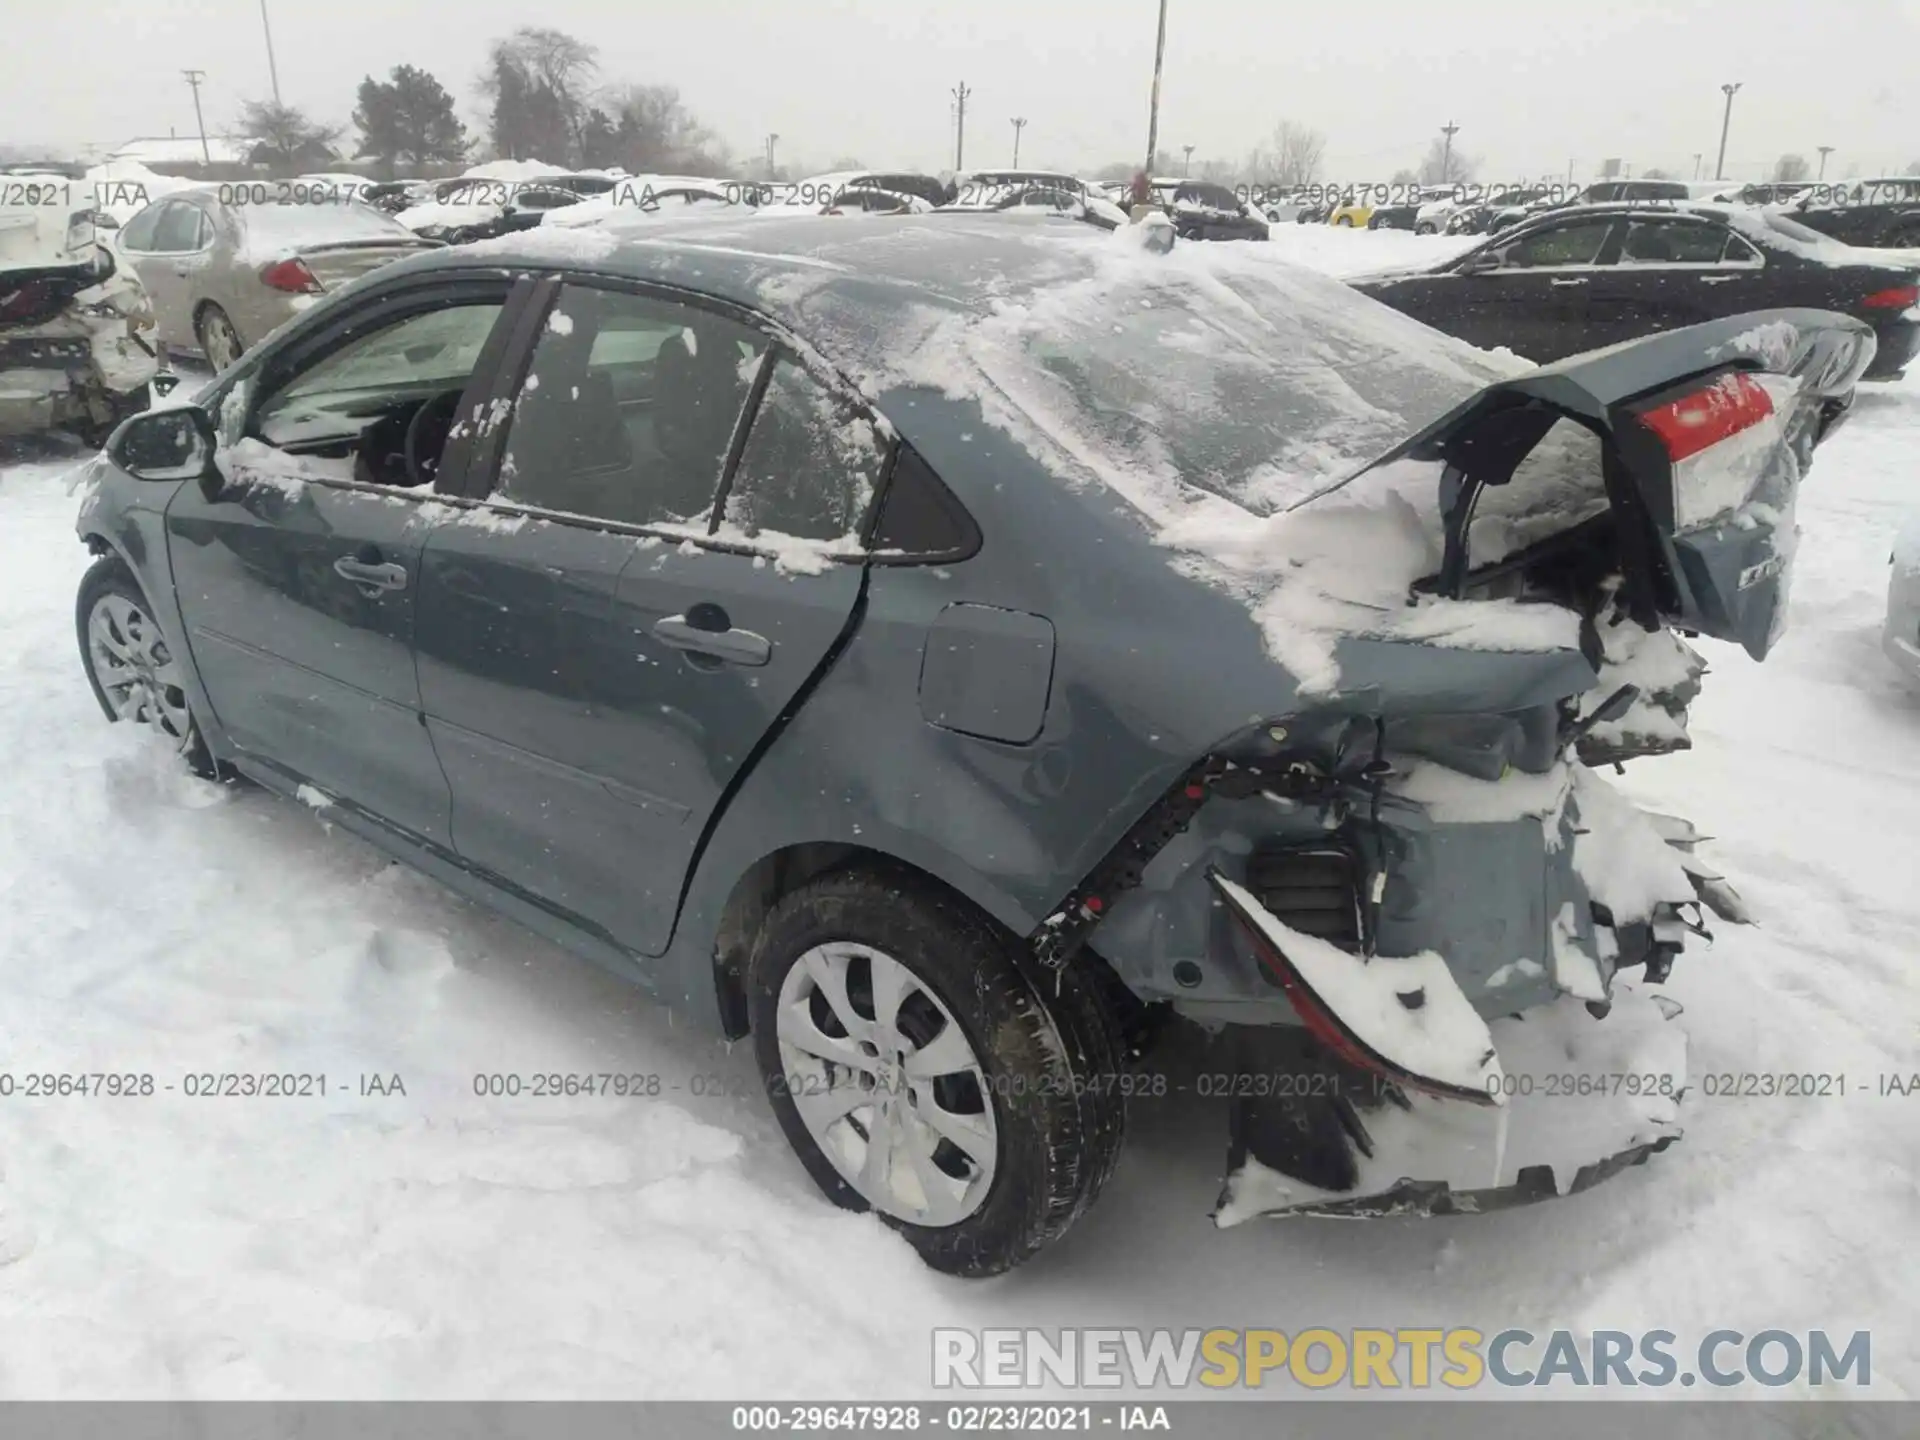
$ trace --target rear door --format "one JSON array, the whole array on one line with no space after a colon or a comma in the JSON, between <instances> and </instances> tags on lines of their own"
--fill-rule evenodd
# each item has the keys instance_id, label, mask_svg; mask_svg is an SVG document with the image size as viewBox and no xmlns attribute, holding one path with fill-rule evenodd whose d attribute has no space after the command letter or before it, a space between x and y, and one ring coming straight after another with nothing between
<instances>
[{"instance_id":1,"label":"rear door","mask_svg":"<svg viewBox=\"0 0 1920 1440\"><path fill-rule=\"evenodd\" d=\"M186 199L166 199L131 222L122 233L119 246L133 264L153 307L158 337L175 347L197 347L193 331L191 309L193 278L201 265L203 213ZM204 238L209 247L212 239L209 226Z\"/></svg>"},{"instance_id":2,"label":"rear door","mask_svg":"<svg viewBox=\"0 0 1920 1440\"><path fill-rule=\"evenodd\" d=\"M220 405L219 483L182 486L169 504L166 523L175 587L196 665L219 723L243 756L319 792L316 800L351 806L415 840L450 849L449 795L422 718L412 648L421 549L435 521L432 475L460 396L470 385L488 388L489 343L510 294L506 279L426 282L351 306L326 327L261 356Z\"/></svg>"},{"instance_id":3,"label":"rear door","mask_svg":"<svg viewBox=\"0 0 1920 1440\"><path fill-rule=\"evenodd\" d=\"M1615 263L1595 267L1590 280L1588 320L1596 345L1611 344L1775 304L1792 303L1793 297L1762 295L1768 270L1759 251L1725 225L1698 215L1650 213L1628 218Z\"/></svg>"},{"instance_id":4,"label":"rear door","mask_svg":"<svg viewBox=\"0 0 1920 1440\"><path fill-rule=\"evenodd\" d=\"M552 313L537 323L493 405L510 417L478 461L462 517L434 529L423 558L417 661L428 728L453 792L452 836L462 859L631 953L658 954L668 945L687 871L726 793L849 629L864 582L859 530L885 454L874 428L742 316L681 295L571 280L553 288Z\"/></svg>"}]
</instances>

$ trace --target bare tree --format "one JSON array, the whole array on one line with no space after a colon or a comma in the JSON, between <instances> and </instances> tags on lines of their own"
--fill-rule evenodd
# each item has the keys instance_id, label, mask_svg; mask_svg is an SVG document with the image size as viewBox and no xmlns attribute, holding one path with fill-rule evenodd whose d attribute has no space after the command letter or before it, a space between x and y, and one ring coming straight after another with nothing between
<instances>
[{"instance_id":1,"label":"bare tree","mask_svg":"<svg viewBox=\"0 0 1920 1440\"><path fill-rule=\"evenodd\" d=\"M1318 176L1326 145L1326 137L1321 132L1292 121L1282 120L1264 143L1256 147L1248 160L1246 168L1251 180L1268 185L1294 186L1312 183Z\"/></svg>"},{"instance_id":2,"label":"bare tree","mask_svg":"<svg viewBox=\"0 0 1920 1440\"><path fill-rule=\"evenodd\" d=\"M676 88L666 85L629 84L603 94L600 104L613 123L607 138L612 152L609 158L633 173L679 173L720 174L729 164L726 148L713 131L689 111Z\"/></svg>"},{"instance_id":3,"label":"bare tree","mask_svg":"<svg viewBox=\"0 0 1920 1440\"><path fill-rule=\"evenodd\" d=\"M1641 172L1641 179L1668 180L1677 178L1670 172L1660 167L1649 167Z\"/></svg>"},{"instance_id":4,"label":"bare tree","mask_svg":"<svg viewBox=\"0 0 1920 1440\"><path fill-rule=\"evenodd\" d=\"M248 163L284 170L308 169L329 163L335 158L333 144L344 127L325 125L310 119L298 108L273 100L243 101L241 118L235 129L235 136L248 146Z\"/></svg>"},{"instance_id":5,"label":"bare tree","mask_svg":"<svg viewBox=\"0 0 1920 1440\"><path fill-rule=\"evenodd\" d=\"M1435 137L1417 170L1418 180L1424 184L1436 185L1471 181L1478 172L1480 160L1456 148L1449 149L1441 139Z\"/></svg>"},{"instance_id":6,"label":"bare tree","mask_svg":"<svg viewBox=\"0 0 1920 1440\"><path fill-rule=\"evenodd\" d=\"M543 27L522 27L490 45L488 67L477 86L492 106L495 149L505 156L529 153L540 144L564 142L573 161L583 163L589 106L588 87L597 67L596 48L559 30Z\"/></svg>"},{"instance_id":7,"label":"bare tree","mask_svg":"<svg viewBox=\"0 0 1920 1440\"><path fill-rule=\"evenodd\" d=\"M1772 179L1778 182L1792 182L1805 180L1811 172L1811 168L1805 156L1795 153L1780 155L1773 168Z\"/></svg>"},{"instance_id":8,"label":"bare tree","mask_svg":"<svg viewBox=\"0 0 1920 1440\"><path fill-rule=\"evenodd\" d=\"M1920 158L1909 163L1904 173L1909 176L1920 176Z\"/></svg>"},{"instance_id":9,"label":"bare tree","mask_svg":"<svg viewBox=\"0 0 1920 1440\"><path fill-rule=\"evenodd\" d=\"M1403 168L1395 171L1390 178L1389 184L1393 187L1399 187L1417 183L1420 178L1418 171L1412 168Z\"/></svg>"}]
</instances>

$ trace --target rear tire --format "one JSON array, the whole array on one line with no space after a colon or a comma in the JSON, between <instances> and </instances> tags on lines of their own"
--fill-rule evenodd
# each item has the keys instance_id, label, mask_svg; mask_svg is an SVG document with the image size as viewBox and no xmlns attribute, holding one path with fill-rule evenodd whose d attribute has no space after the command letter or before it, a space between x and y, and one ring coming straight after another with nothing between
<instances>
[{"instance_id":1,"label":"rear tire","mask_svg":"<svg viewBox=\"0 0 1920 1440\"><path fill-rule=\"evenodd\" d=\"M216 373L231 365L245 352L246 346L230 318L219 305L210 303L202 308L195 321L195 333L203 354Z\"/></svg>"},{"instance_id":2,"label":"rear tire","mask_svg":"<svg viewBox=\"0 0 1920 1440\"><path fill-rule=\"evenodd\" d=\"M1007 1271L1057 1239L1088 1208L1113 1172L1124 1137L1124 1105L1116 1080L1122 1057L1116 1029L1087 975L1071 964L1058 974L1039 974L1015 939L960 898L903 867L849 868L816 878L778 901L759 932L748 967L748 1004L755 1055L777 1120L803 1164L828 1198L850 1211L876 1210L937 1271L974 1278Z\"/></svg>"},{"instance_id":3,"label":"rear tire","mask_svg":"<svg viewBox=\"0 0 1920 1440\"><path fill-rule=\"evenodd\" d=\"M77 636L84 666L97 701L109 719L144 723L176 749L194 775L211 780L222 777L191 712L183 667L153 617L153 609L131 572L117 556L106 556L91 566L82 579L76 602Z\"/></svg>"}]
</instances>

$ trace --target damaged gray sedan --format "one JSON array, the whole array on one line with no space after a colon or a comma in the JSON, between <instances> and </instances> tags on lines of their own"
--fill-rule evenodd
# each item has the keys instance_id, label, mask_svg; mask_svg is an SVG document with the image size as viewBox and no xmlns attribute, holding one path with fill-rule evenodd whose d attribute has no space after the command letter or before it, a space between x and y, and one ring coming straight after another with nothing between
<instances>
[{"instance_id":1,"label":"damaged gray sedan","mask_svg":"<svg viewBox=\"0 0 1920 1440\"><path fill-rule=\"evenodd\" d=\"M85 669L109 716L153 722L203 774L244 774L753 1045L774 1114L828 1197L885 1216L938 1269L981 1276L1019 1264L1067 1229L1113 1173L1132 1091L1174 1018L1211 1028L1238 1057L1222 1120L1232 1162L1216 1216L1470 1211L1578 1190L1672 1142L1686 1085L1684 1040L1656 986L1706 913L1742 918L1686 821L1640 811L1590 767L1679 748L1705 665L1677 631L1733 640L1761 659L1781 630L1798 482L1874 353L1867 326L1812 310L1744 316L1535 369L1478 351L1271 256L1004 217L903 219L880 226L717 222L662 235L534 232L400 262L313 307L219 377L201 403L127 421L99 460L78 529L95 554L76 614Z\"/></svg>"}]
</instances>

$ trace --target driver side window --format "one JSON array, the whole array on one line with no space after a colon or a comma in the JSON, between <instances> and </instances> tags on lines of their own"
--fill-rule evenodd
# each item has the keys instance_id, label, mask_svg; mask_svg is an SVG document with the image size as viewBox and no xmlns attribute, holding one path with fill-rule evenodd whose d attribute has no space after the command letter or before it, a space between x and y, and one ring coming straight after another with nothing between
<instances>
[{"instance_id":1,"label":"driver side window","mask_svg":"<svg viewBox=\"0 0 1920 1440\"><path fill-rule=\"evenodd\" d=\"M412 314L346 340L300 370L259 404L247 429L250 457L271 470L274 452L286 459L288 472L311 477L317 473L382 485L430 487L455 418L454 408L473 373L505 302L504 298L443 305Z\"/></svg>"},{"instance_id":2,"label":"driver side window","mask_svg":"<svg viewBox=\"0 0 1920 1440\"><path fill-rule=\"evenodd\" d=\"M1566 223L1537 230L1511 243L1502 253L1501 269L1521 269L1585 265L1594 263L1615 223L1611 217Z\"/></svg>"}]
</instances>

